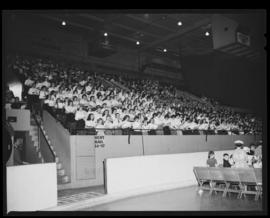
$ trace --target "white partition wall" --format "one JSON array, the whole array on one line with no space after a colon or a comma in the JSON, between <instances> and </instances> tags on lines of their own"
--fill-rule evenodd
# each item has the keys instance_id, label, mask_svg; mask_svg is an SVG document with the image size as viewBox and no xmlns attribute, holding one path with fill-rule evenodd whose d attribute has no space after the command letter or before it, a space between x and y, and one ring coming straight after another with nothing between
<instances>
[{"instance_id":1,"label":"white partition wall","mask_svg":"<svg viewBox=\"0 0 270 218\"><path fill-rule=\"evenodd\" d=\"M45 164L33 164L27 165L13 166L7 167L7 175L6 179L7 187L7 212L14 211L35 211L53 207L57 205L57 182L56 163L47 163Z\"/></svg>"},{"instance_id":2,"label":"white partition wall","mask_svg":"<svg viewBox=\"0 0 270 218\"><path fill-rule=\"evenodd\" d=\"M106 188L108 194L119 194L130 195L148 192L165 190L166 189L182 187L196 184L196 179L193 172L193 166L206 166L206 163L208 152L197 152L195 153L187 153L163 155L156 155L142 156L118 158L111 158L106 160ZM215 152L218 163L222 163L222 159L223 153L232 153L232 150L226 150L224 151L219 151Z\"/></svg>"}]
</instances>

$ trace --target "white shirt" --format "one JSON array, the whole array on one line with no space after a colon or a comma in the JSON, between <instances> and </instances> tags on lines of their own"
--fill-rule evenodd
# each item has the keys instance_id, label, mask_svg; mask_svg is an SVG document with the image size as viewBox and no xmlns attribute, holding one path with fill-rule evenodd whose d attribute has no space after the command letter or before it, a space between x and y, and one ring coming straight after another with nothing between
<instances>
[{"instance_id":1,"label":"white shirt","mask_svg":"<svg viewBox=\"0 0 270 218\"><path fill-rule=\"evenodd\" d=\"M147 129L157 129L158 126L155 124L150 123L147 125Z\"/></svg>"},{"instance_id":2,"label":"white shirt","mask_svg":"<svg viewBox=\"0 0 270 218\"><path fill-rule=\"evenodd\" d=\"M87 112L83 110L81 111L76 111L75 116L75 120L85 119L87 115Z\"/></svg>"},{"instance_id":3,"label":"white shirt","mask_svg":"<svg viewBox=\"0 0 270 218\"><path fill-rule=\"evenodd\" d=\"M114 126L113 122L107 121L105 121L104 126L105 128L112 129L114 128Z\"/></svg>"},{"instance_id":4,"label":"white shirt","mask_svg":"<svg viewBox=\"0 0 270 218\"><path fill-rule=\"evenodd\" d=\"M64 106L64 103L60 102L59 103L54 105L54 107L60 109L64 108L65 104Z\"/></svg>"},{"instance_id":5,"label":"white shirt","mask_svg":"<svg viewBox=\"0 0 270 218\"><path fill-rule=\"evenodd\" d=\"M39 90L37 88L31 87L28 92L29 95L39 95Z\"/></svg>"},{"instance_id":6,"label":"white shirt","mask_svg":"<svg viewBox=\"0 0 270 218\"><path fill-rule=\"evenodd\" d=\"M94 128L96 126L96 122L91 120L86 120L85 123L85 128Z\"/></svg>"},{"instance_id":7,"label":"white shirt","mask_svg":"<svg viewBox=\"0 0 270 218\"><path fill-rule=\"evenodd\" d=\"M136 121L132 123L132 128L135 129L141 129L142 124L140 122Z\"/></svg>"},{"instance_id":8,"label":"white shirt","mask_svg":"<svg viewBox=\"0 0 270 218\"><path fill-rule=\"evenodd\" d=\"M128 128L132 127L132 126L131 122L127 121L123 121L121 125L122 128Z\"/></svg>"},{"instance_id":9,"label":"white shirt","mask_svg":"<svg viewBox=\"0 0 270 218\"><path fill-rule=\"evenodd\" d=\"M37 89L40 89L43 85L43 83L37 83L36 86Z\"/></svg>"},{"instance_id":10,"label":"white shirt","mask_svg":"<svg viewBox=\"0 0 270 218\"><path fill-rule=\"evenodd\" d=\"M65 106L65 113L75 113L77 109L75 106Z\"/></svg>"},{"instance_id":11,"label":"white shirt","mask_svg":"<svg viewBox=\"0 0 270 218\"><path fill-rule=\"evenodd\" d=\"M50 100L48 99L44 101L44 103L50 105L48 106L53 107L55 103L55 100Z\"/></svg>"},{"instance_id":12,"label":"white shirt","mask_svg":"<svg viewBox=\"0 0 270 218\"><path fill-rule=\"evenodd\" d=\"M24 84L27 86L30 86L35 82L30 79L27 79Z\"/></svg>"},{"instance_id":13,"label":"white shirt","mask_svg":"<svg viewBox=\"0 0 270 218\"><path fill-rule=\"evenodd\" d=\"M85 89L86 91L87 92L88 92L92 90L92 88L89 84L88 87L87 85Z\"/></svg>"},{"instance_id":14,"label":"white shirt","mask_svg":"<svg viewBox=\"0 0 270 218\"><path fill-rule=\"evenodd\" d=\"M89 104L89 101L85 100L86 99L81 99L80 102L80 104L85 106Z\"/></svg>"},{"instance_id":15,"label":"white shirt","mask_svg":"<svg viewBox=\"0 0 270 218\"><path fill-rule=\"evenodd\" d=\"M95 120L100 119L98 118L102 118L102 114L97 112L90 112L94 114L95 118Z\"/></svg>"},{"instance_id":16,"label":"white shirt","mask_svg":"<svg viewBox=\"0 0 270 218\"><path fill-rule=\"evenodd\" d=\"M47 92L45 91L40 91L39 94L39 99L45 99L47 94Z\"/></svg>"},{"instance_id":17,"label":"white shirt","mask_svg":"<svg viewBox=\"0 0 270 218\"><path fill-rule=\"evenodd\" d=\"M41 84L43 84L43 86L49 87L50 85L51 84L47 81L45 81Z\"/></svg>"}]
</instances>

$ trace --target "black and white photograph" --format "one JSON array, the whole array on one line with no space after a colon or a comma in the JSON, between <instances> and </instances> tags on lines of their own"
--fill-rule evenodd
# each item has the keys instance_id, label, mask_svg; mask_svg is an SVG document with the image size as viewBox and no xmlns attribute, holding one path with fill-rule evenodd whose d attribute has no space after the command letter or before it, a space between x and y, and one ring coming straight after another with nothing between
<instances>
[{"instance_id":1,"label":"black and white photograph","mask_svg":"<svg viewBox=\"0 0 270 218\"><path fill-rule=\"evenodd\" d=\"M267 215L267 155L266 151L267 137L266 24L266 9L150 9L92 9L79 10L75 9L2 10L2 111L3 191L4 215L32 214L66 214L80 215L126 213L137 215L156 213L181 214L232 214L245 215L254 214Z\"/></svg>"}]
</instances>

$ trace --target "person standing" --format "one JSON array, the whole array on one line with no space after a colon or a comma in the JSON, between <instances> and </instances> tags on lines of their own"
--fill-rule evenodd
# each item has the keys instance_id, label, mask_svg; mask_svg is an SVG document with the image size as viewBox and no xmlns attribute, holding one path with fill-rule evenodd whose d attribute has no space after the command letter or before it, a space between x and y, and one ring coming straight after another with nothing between
<instances>
[{"instance_id":1,"label":"person standing","mask_svg":"<svg viewBox=\"0 0 270 218\"><path fill-rule=\"evenodd\" d=\"M234 143L236 147L236 148L233 153L232 156L233 154L232 158L233 158L235 164L234 165L235 168L247 168L249 167L248 162L248 156L245 150L242 149L242 147L244 144L244 142L240 140L236 140Z\"/></svg>"}]
</instances>

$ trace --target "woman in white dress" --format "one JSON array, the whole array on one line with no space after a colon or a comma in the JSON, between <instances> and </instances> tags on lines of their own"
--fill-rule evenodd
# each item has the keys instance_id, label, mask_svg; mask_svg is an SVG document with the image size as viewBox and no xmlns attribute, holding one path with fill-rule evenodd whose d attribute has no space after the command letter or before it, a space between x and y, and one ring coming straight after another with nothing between
<instances>
[{"instance_id":1,"label":"woman in white dress","mask_svg":"<svg viewBox=\"0 0 270 218\"><path fill-rule=\"evenodd\" d=\"M242 149L243 143L244 145L243 141L239 140L238 140L234 142L236 146L236 148L233 153L232 156L234 163L234 167L237 168L247 168L249 167L248 162L248 156L245 150Z\"/></svg>"}]
</instances>

